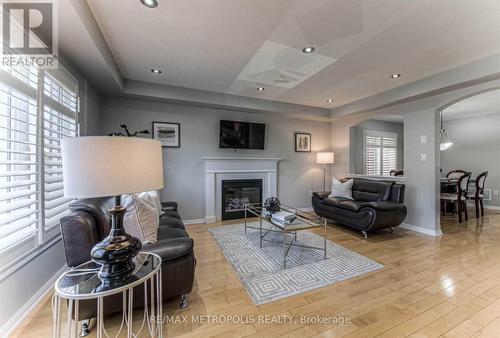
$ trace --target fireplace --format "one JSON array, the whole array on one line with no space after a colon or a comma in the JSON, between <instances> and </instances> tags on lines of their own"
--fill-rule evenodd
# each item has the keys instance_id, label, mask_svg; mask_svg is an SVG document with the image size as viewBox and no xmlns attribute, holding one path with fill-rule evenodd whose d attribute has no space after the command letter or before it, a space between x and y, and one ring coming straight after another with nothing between
<instances>
[{"instance_id":1,"label":"fireplace","mask_svg":"<svg viewBox=\"0 0 500 338\"><path fill-rule=\"evenodd\" d=\"M244 205L247 203L262 203L262 179L246 179L244 180L222 180L222 220L237 219L244 218Z\"/></svg>"}]
</instances>

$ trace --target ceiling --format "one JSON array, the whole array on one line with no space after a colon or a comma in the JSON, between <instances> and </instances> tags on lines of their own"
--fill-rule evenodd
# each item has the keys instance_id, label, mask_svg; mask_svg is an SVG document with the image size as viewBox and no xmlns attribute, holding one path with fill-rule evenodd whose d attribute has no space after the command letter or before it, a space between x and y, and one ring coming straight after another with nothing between
<instances>
[{"instance_id":1,"label":"ceiling","mask_svg":"<svg viewBox=\"0 0 500 338\"><path fill-rule=\"evenodd\" d=\"M479 94L465 99L454 104L443 110L443 121L474 117L496 113L500 113L500 89L497 89Z\"/></svg>"},{"instance_id":2,"label":"ceiling","mask_svg":"<svg viewBox=\"0 0 500 338\"><path fill-rule=\"evenodd\" d=\"M278 101L324 108L334 108L500 52L500 1L441 0L437 1L419 0L405 1L383 0L240 0L158 0L159 6L154 9L143 6L139 0L86 0L122 75L126 79ZM300 50L307 46L313 46L317 49L311 54L305 54ZM152 74L150 68L163 69L162 75ZM399 79L390 79L391 73L402 73ZM257 91L256 87L264 87L265 91ZM335 99L331 104L325 101L330 98Z\"/></svg>"}]
</instances>

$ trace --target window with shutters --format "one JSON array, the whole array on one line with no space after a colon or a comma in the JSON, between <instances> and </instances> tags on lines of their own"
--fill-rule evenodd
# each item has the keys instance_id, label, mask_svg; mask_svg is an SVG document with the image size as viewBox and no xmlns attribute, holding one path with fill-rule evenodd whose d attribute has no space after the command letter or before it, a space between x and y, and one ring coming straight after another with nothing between
<instances>
[{"instance_id":1,"label":"window with shutters","mask_svg":"<svg viewBox=\"0 0 500 338\"><path fill-rule=\"evenodd\" d=\"M70 200L63 197L63 183L60 142L63 137L75 137L78 133L78 82L62 68L54 70L40 70L33 67L24 67L8 68L3 65L0 69L0 279L4 276L21 260L29 258L45 245L56 239L59 234L59 219L67 213Z\"/></svg>"},{"instance_id":2,"label":"window with shutters","mask_svg":"<svg viewBox=\"0 0 500 338\"><path fill-rule=\"evenodd\" d=\"M378 131L364 130L364 143L363 160L364 172L366 175L389 176L391 170L397 170L397 151L398 137L396 133L391 133Z\"/></svg>"}]
</instances>

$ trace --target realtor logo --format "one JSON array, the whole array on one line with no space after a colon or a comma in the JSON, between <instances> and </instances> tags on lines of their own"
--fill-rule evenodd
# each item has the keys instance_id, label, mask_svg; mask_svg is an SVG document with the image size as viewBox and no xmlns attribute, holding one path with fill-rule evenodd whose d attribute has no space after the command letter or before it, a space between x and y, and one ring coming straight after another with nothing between
<instances>
[{"instance_id":1,"label":"realtor logo","mask_svg":"<svg viewBox=\"0 0 500 338\"><path fill-rule=\"evenodd\" d=\"M4 0L2 4L2 15L0 16L2 20L2 64L9 66L36 66L40 68L57 68L57 30L55 8L53 1L26 1L20 0L7 2Z\"/></svg>"}]
</instances>

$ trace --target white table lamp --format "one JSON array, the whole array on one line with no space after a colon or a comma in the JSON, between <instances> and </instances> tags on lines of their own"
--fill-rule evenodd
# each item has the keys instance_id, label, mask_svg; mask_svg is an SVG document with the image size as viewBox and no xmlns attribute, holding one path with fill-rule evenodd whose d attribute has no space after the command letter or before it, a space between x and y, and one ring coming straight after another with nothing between
<instances>
[{"instance_id":1,"label":"white table lamp","mask_svg":"<svg viewBox=\"0 0 500 338\"><path fill-rule=\"evenodd\" d=\"M113 285L129 277L135 266L132 260L142 248L141 242L136 238L127 234L123 227L123 217L126 210L121 204L121 195L159 189L163 188L163 165L161 143L155 140L133 137L125 137L98 136L92 137L65 138L61 141L64 190L64 196L68 198L87 198L115 196L115 206L110 209L111 217L111 227L110 234L102 241L98 243L92 248L91 255L93 261L102 265L99 276L103 283L103 288Z\"/></svg>"},{"instance_id":2,"label":"white table lamp","mask_svg":"<svg viewBox=\"0 0 500 338\"><path fill-rule=\"evenodd\" d=\"M326 187L326 165L329 164L334 164L334 153L332 152L318 152L316 155L316 163L319 164L323 164L323 175L324 173L323 182L323 191L325 191Z\"/></svg>"}]
</instances>

